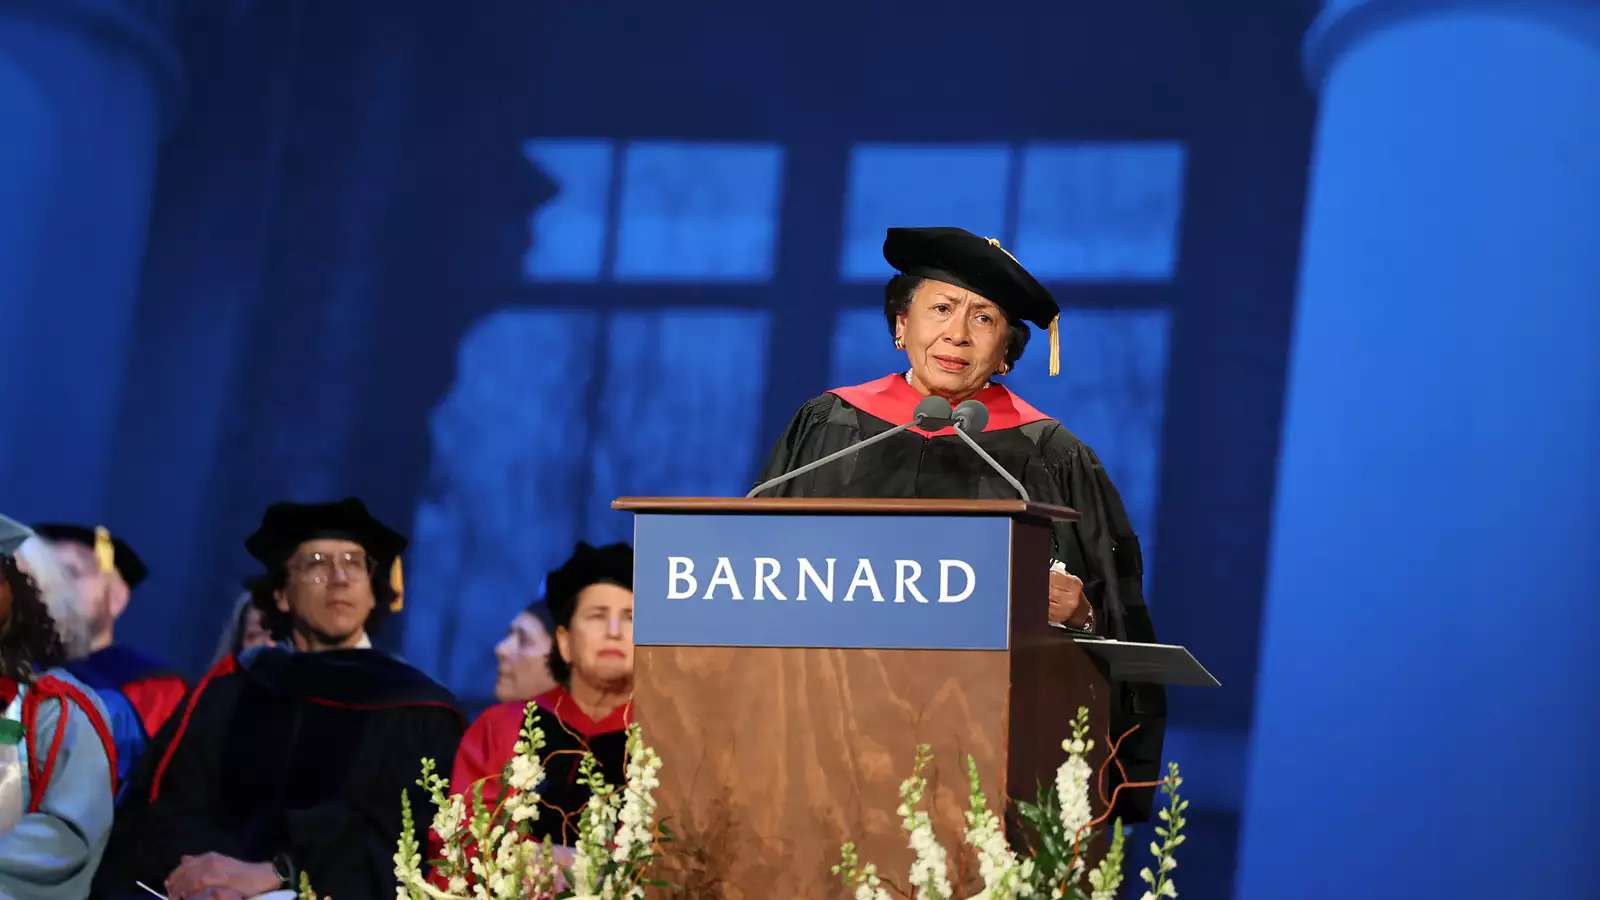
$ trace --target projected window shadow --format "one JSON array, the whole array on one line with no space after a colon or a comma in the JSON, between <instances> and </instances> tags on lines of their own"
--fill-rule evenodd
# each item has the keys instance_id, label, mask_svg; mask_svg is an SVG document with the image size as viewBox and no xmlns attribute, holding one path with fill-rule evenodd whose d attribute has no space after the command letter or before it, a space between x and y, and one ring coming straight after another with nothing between
<instances>
[{"instance_id":1,"label":"projected window shadow","mask_svg":"<svg viewBox=\"0 0 1600 900\"><path fill-rule=\"evenodd\" d=\"M410 593L429 602L414 603L406 633L406 656L465 697L485 698L494 682L492 647L513 615L541 592L544 574L560 562L579 538L592 542L630 539L629 518L608 508L618 494L727 494L743 492L745 468L728 462L754 456L766 348L767 314L741 310L672 310L601 313L584 309L503 310L476 324L461 344L456 382L429 422L434 447L429 482L417 511L411 557Z\"/></svg>"},{"instance_id":2,"label":"projected window shadow","mask_svg":"<svg viewBox=\"0 0 1600 900\"><path fill-rule=\"evenodd\" d=\"M762 433L767 382L799 378L814 390L862 382L904 368L904 356L893 350L879 310L812 293L790 296L774 279L784 189L784 150L773 144L580 138L527 140L522 155L559 186L555 197L530 214L522 274L535 296L478 322L459 345L457 379L429 420L433 444L429 481L417 510L411 559L414 606L406 632L405 653L468 700L485 700L493 683L492 647L512 615L540 592L543 575L580 539L596 542L629 538L629 520L608 507L621 494L738 495L774 435ZM1001 239L1065 300L1063 378L1045 379L1042 340L1008 383L1096 448L1116 481L1152 560L1170 314L1166 308L1080 309L1068 297L1072 283L1162 282L1174 271L1184 153L1179 143L1049 144L860 144L848 150L841 241L812 233L791 237L819 250L816 265L848 285L881 282L891 274L879 251L889 225L954 223ZM769 340L795 340L771 334L773 309L803 301L824 324L813 339L831 342L831 370L818 359L815 371L770 371Z\"/></svg>"},{"instance_id":3,"label":"projected window shadow","mask_svg":"<svg viewBox=\"0 0 1600 900\"><path fill-rule=\"evenodd\" d=\"M771 277L777 237L783 163L783 149L769 144L638 141L616 144L608 140L539 139L523 143L524 157L558 185L557 196L529 216L530 245L524 257L524 276L528 281L713 282L765 282Z\"/></svg>"},{"instance_id":4,"label":"projected window shadow","mask_svg":"<svg viewBox=\"0 0 1600 900\"><path fill-rule=\"evenodd\" d=\"M959 224L971 232L1001 240L1041 281L1165 281L1175 268L1185 155L1183 144L1166 141L1126 142L997 144L857 145L852 151L839 276L846 281L874 281L893 274L880 253L885 228L897 225Z\"/></svg>"}]
</instances>

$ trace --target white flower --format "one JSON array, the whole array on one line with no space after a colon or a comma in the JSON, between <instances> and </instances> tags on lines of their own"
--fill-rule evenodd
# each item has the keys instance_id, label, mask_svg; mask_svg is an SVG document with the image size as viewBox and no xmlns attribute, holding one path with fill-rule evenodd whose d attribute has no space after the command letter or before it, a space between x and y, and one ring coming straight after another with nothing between
<instances>
[{"instance_id":1,"label":"white flower","mask_svg":"<svg viewBox=\"0 0 1600 900\"><path fill-rule=\"evenodd\" d=\"M931 760L931 748L927 745L920 745L917 750L912 773L901 785L898 811L902 818L902 827L909 833L909 845L916 853L910 869L909 878L919 900L945 900L951 896L952 889L948 880L946 851L935 838L928 813L918 808L926 791L926 780L923 771Z\"/></svg>"},{"instance_id":2,"label":"white flower","mask_svg":"<svg viewBox=\"0 0 1600 900\"><path fill-rule=\"evenodd\" d=\"M1056 771L1056 787L1060 818L1064 836L1068 839L1088 837L1086 833L1079 832L1093 819L1089 796L1089 781L1092 775L1090 766L1082 755L1073 752ZM1084 853L1079 853L1073 863L1074 875L1084 868Z\"/></svg>"},{"instance_id":3,"label":"white flower","mask_svg":"<svg viewBox=\"0 0 1600 900\"><path fill-rule=\"evenodd\" d=\"M527 755L516 755L511 759L508 783L511 788L519 792L533 791L538 787L544 776L543 768L538 758Z\"/></svg>"},{"instance_id":4,"label":"white flower","mask_svg":"<svg viewBox=\"0 0 1600 900\"><path fill-rule=\"evenodd\" d=\"M1081 852L1081 844L1088 836L1088 824L1092 819L1089 791L1089 784L1093 773L1086 756L1094 748L1094 742L1088 738L1090 726L1087 707L1080 707L1073 721L1071 737L1062 742L1062 747L1069 755L1057 771L1055 784L1060 818L1065 838L1074 842L1074 855L1071 874L1075 877L1081 874L1085 866L1085 853Z\"/></svg>"},{"instance_id":5,"label":"white flower","mask_svg":"<svg viewBox=\"0 0 1600 900\"><path fill-rule=\"evenodd\" d=\"M998 819L988 806L982 787L975 760L969 755L967 759L969 790L969 808L965 816L967 825L963 840L977 852L983 889L969 900L1012 900L1025 889L1027 876L1031 871L1031 866L1022 865L1007 843Z\"/></svg>"},{"instance_id":6,"label":"white flower","mask_svg":"<svg viewBox=\"0 0 1600 900\"><path fill-rule=\"evenodd\" d=\"M464 799L460 794L451 795L445 806L438 808L432 820L432 830L447 844L456 837L466 820L466 813Z\"/></svg>"},{"instance_id":7,"label":"white flower","mask_svg":"<svg viewBox=\"0 0 1600 900\"><path fill-rule=\"evenodd\" d=\"M607 849L614 835L617 811L615 795L599 776L597 764L590 755L584 759L581 770L590 780L591 795L580 815L578 836L574 849L574 859L571 868L571 887L577 895L591 894L604 898L609 896L608 886L597 882L608 857Z\"/></svg>"},{"instance_id":8,"label":"white flower","mask_svg":"<svg viewBox=\"0 0 1600 900\"><path fill-rule=\"evenodd\" d=\"M653 821L656 805L653 791L659 784L658 773L662 763L658 754L638 740L635 731L630 728L630 749L627 776L612 855L613 860L620 862L630 859L638 848L648 848L654 840Z\"/></svg>"}]
</instances>

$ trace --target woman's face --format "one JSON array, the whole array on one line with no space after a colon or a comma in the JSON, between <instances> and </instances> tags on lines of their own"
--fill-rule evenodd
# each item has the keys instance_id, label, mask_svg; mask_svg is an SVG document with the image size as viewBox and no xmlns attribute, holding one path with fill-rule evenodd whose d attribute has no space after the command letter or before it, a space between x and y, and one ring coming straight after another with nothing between
<instances>
[{"instance_id":1,"label":"woman's face","mask_svg":"<svg viewBox=\"0 0 1600 900\"><path fill-rule=\"evenodd\" d=\"M634 659L633 623L633 591L616 585L597 583L586 587L578 594L575 611L569 626L557 626L556 638L563 657L570 663L573 680L580 679L595 689L620 690L631 684Z\"/></svg>"},{"instance_id":2,"label":"woman's face","mask_svg":"<svg viewBox=\"0 0 1600 900\"><path fill-rule=\"evenodd\" d=\"M976 395L1002 365L1009 340L1009 323L998 307L989 300L966 289L930 279L922 282L914 292L907 310L897 320L897 332L909 360L912 386L925 395L937 395L956 403Z\"/></svg>"},{"instance_id":3,"label":"woman's face","mask_svg":"<svg viewBox=\"0 0 1600 900\"><path fill-rule=\"evenodd\" d=\"M537 617L523 611L512 620L506 637L496 645L497 676L494 687L494 696L501 701L524 701L553 689L556 685L548 666L548 655L554 640Z\"/></svg>"}]
</instances>

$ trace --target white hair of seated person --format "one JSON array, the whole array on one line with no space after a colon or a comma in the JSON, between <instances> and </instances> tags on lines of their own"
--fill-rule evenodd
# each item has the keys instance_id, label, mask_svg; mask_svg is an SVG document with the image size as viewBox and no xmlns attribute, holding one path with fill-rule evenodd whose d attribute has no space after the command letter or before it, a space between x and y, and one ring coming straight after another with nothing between
<instances>
[{"instance_id":1,"label":"white hair of seated person","mask_svg":"<svg viewBox=\"0 0 1600 900\"><path fill-rule=\"evenodd\" d=\"M68 661L89 656L92 638L88 622L82 611L83 606L76 584L66 571L57 553L45 539L36 535L28 537L16 553L20 568L27 572L38 586L41 598L54 622Z\"/></svg>"},{"instance_id":2,"label":"white hair of seated person","mask_svg":"<svg viewBox=\"0 0 1600 900\"><path fill-rule=\"evenodd\" d=\"M214 667L226 657L240 653L249 647L244 646L246 635L246 615L252 606L253 596L247 589L237 596L231 607L229 617L221 633L210 666Z\"/></svg>"},{"instance_id":3,"label":"white hair of seated person","mask_svg":"<svg viewBox=\"0 0 1600 900\"><path fill-rule=\"evenodd\" d=\"M244 608L251 602L251 592L245 591L236 596L230 608L229 616L224 625L209 666L214 667L225 658L234 654L242 625L241 621Z\"/></svg>"}]
</instances>

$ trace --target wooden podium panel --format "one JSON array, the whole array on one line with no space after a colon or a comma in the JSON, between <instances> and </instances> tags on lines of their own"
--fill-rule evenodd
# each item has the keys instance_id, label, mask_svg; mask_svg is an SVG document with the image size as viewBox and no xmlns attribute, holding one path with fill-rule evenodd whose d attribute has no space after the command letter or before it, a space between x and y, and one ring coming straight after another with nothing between
<instances>
[{"instance_id":1,"label":"wooden podium panel","mask_svg":"<svg viewBox=\"0 0 1600 900\"><path fill-rule=\"evenodd\" d=\"M912 855L896 812L900 783L910 772L916 744L931 743L936 756L929 779L935 830L953 857L970 870L970 856L960 844L967 798L964 756L974 756L992 803L1005 791L1031 800L1038 782L1051 783L1071 717L1080 703L1098 711L1094 733L1105 732L1105 683L1086 656L1060 639L1023 662L1016 653L921 650L754 649L717 647L642 647L637 650L636 709L648 740L664 754L658 812L676 834L663 877L691 897L835 897L843 894L829 868L838 861L839 844L854 838L863 857L903 884Z\"/></svg>"},{"instance_id":2,"label":"wooden podium panel","mask_svg":"<svg viewBox=\"0 0 1600 900\"><path fill-rule=\"evenodd\" d=\"M936 833L951 855L957 892L976 886L976 867L961 840L968 793L964 757L974 756L993 810L1003 793L1031 801L1039 784L1052 784L1075 710L1088 705L1098 753L1103 753L1108 687L1089 657L1046 623L1050 518L1072 512L1007 501L894 501L894 513L958 512L1012 517L1011 600L1007 650L785 648L713 646L640 646L636 649L635 710L647 740L663 755L658 815L674 833L661 876L676 886L671 895L704 898L840 897L844 894L832 872L842 841L855 839L863 859L878 864L881 875L904 886L912 854L896 811L900 784L910 772L917 744L930 743L934 752L929 795ZM851 513L886 511L884 501L750 501L620 500L616 506L642 513L681 511L768 515L772 510Z\"/></svg>"}]
</instances>

